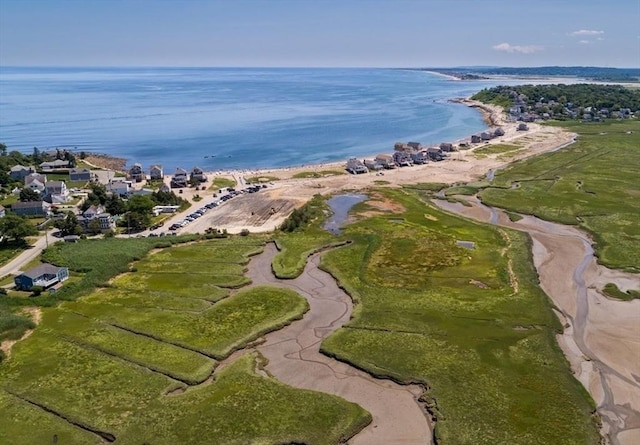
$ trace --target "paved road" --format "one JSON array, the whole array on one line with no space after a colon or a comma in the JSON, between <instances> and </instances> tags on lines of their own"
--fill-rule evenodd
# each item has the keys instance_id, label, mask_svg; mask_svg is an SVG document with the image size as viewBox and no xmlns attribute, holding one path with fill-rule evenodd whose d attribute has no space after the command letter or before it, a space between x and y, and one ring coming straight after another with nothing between
<instances>
[{"instance_id":1,"label":"paved road","mask_svg":"<svg viewBox=\"0 0 640 445\"><path fill-rule=\"evenodd\" d=\"M53 237L52 234L55 230L48 231L46 236L41 236L32 247L23 252L4 266L0 267L0 278L10 274L18 274L26 264L37 258L47 245L56 241L58 241L58 238Z\"/></svg>"}]
</instances>

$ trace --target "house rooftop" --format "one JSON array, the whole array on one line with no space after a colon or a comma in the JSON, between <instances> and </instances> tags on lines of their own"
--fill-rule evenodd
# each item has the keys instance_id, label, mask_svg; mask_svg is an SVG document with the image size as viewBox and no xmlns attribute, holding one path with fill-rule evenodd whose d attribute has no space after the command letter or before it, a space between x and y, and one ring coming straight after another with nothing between
<instances>
[{"instance_id":1,"label":"house rooftop","mask_svg":"<svg viewBox=\"0 0 640 445\"><path fill-rule=\"evenodd\" d=\"M30 278L35 279L45 274L51 274L55 275L63 268L55 266L49 264L42 264L34 268L27 271L22 274Z\"/></svg>"}]
</instances>

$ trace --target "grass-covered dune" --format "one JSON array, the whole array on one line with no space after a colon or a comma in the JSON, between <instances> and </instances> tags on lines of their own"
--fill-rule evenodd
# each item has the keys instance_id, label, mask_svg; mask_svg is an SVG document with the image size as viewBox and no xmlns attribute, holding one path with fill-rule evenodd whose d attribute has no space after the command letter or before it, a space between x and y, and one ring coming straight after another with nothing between
<instances>
[{"instance_id":1,"label":"grass-covered dune","mask_svg":"<svg viewBox=\"0 0 640 445\"><path fill-rule=\"evenodd\" d=\"M387 376L401 382L419 382L429 387L424 398L437 419L436 434L439 444L599 444L593 402L581 385L572 376L568 365L554 338L560 327L547 298L537 285L537 276L531 260L529 240L526 235L468 221L442 212L420 201L418 192L384 191L383 198L394 203L390 208L405 210L386 211L351 224L343 234L354 242L347 247L326 252L322 263L340 282L357 303L354 319L323 342L323 352L380 376ZM473 249L460 247L456 241L474 242Z\"/></svg>"},{"instance_id":2,"label":"grass-covered dune","mask_svg":"<svg viewBox=\"0 0 640 445\"><path fill-rule=\"evenodd\" d=\"M69 294L70 300L43 310L43 319L32 335L13 346L11 357L0 364L0 443L23 444L50 443L56 434L60 443L93 444L105 439L117 443L191 444L300 443L334 445L356 433L371 421L369 414L358 406L337 397L288 387L261 372L262 358L252 353L218 372L219 362L263 334L301 317L308 308L306 300L291 290L264 286L232 290L249 282L243 273L250 256L262 250L263 238L241 237L164 248L142 259L148 246L134 241L118 252L113 241L90 243L92 249L79 252L74 244L60 244L48 257L70 264L75 271L86 265L79 282L87 277L104 285L86 294ZM98 256L107 253L110 264L102 266ZM115 273L129 271L114 278ZM130 262L139 254L139 261Z\"/></svg>"},{"instance_id":3,"label":"grass-covered dune","mask_svg":"<svg viewBox=\"0 0 640 445\"><path fill-rule=\"evenodd\" d=\"M561 123L563 127L578 134L577 141L564 149L515 163L503 170L498 171L492 184L479 193L480 198L487 204L565 224L578 225L590 233L595 243L596 254L600 263L610 267L640 273L640 179L640 120L625 120L600 123Z\"/></svg>"}]
</instances>

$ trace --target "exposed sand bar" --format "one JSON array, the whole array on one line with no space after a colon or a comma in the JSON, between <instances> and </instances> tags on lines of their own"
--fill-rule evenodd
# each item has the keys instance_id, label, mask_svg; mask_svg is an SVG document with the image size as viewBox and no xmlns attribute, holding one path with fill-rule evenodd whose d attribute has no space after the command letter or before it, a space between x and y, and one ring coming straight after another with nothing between
<instances>
[{"instance_id":1,"label":"exposed sand bar","mask_svg":"<svg viewBox=\"0 0 640 445\"><path fill-rule=\"evenodd\" d=\"M560 310L555 311L565 328L557 339L576 377L592 395L603 423L602 434L611 445L635 445L640 435L640 300L626 301L613 300L604 296L600 291L607 282L615 282L621 289L640 288L640 276L610 269L597 264L588 236L576 228L546 221L530 216L525 216L517 222L511 222L504 212L484 206L474 198L468 198L471 207L439 200L435 204L449 211L489 223L493 218L497 224L526 232L533 238L533 257L540 281L540 286Z\"/></svg>"},{"instance_id":2,"label":"exposed sand bar","mask_svg":"<svg viewBox=\"0 0 640 445\"><path fill-rule=\"evenodd\" d=\"M312 255L300 277L292 280L278 280L271 272L271 262L277 251L274 245L269 243L262 254L252 258L247 275L252 279L254 285L273 285L293 289L308 300L310 309L303 319L265 336L265 342L257 348L269 361L266 369L279 380L292 386L333 394L358 404L373 415L373 422L348 442L352 445L423 445L432 443L432 435L425 411L417 401L423 390L419 385L400 385L388 380L376 378L347 364L328 357L319 352L321 341L349 320L353 306L350 297L339 287L332 276L318 268L320 261L320 254Z\"/></svg>"}]
</instances>

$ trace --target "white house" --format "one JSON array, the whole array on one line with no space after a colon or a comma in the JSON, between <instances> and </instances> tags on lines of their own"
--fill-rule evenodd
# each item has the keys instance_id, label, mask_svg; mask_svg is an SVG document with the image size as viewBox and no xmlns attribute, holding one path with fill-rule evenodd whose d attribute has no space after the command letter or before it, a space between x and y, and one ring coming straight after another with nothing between
<instances>
[{"instance_id":1,"label":"white house","mask_svg":"<svg viewBox=\"0 0 640 445\"><path fill-rule=\"evenodd\" d=\"M122 196L128 196L132 189L132 181L127 180L123 178L112 178L106 186L106 191Z\"/></svg>"},{"instance_id":2,"label":"white house","mask_svg":"<svg viewBox=\"0 0 640 445\"><path fill-rule=\"evenodd\" d=\"M45 191L44 189L45 200L53 204L58 203L66 203L69 198L69 192L64 181L47 181L45 184Z\"/></svg>"}]
</instances>

